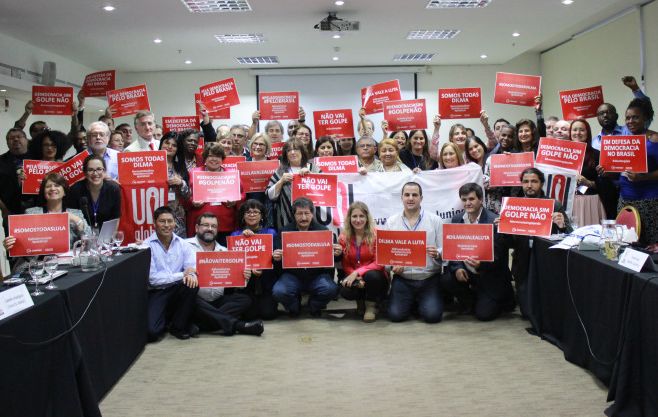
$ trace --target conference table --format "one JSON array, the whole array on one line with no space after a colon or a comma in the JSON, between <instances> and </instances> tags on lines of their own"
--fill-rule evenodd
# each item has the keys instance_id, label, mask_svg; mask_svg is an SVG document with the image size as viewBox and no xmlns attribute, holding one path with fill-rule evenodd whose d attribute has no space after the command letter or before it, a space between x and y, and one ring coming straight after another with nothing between
<instances>
[{"instance_id":1,"label":"conference table","mask_svg":"<svg viewBox=\"0 0 658 417\"><path fill-rule=\"evenodd\" d=\"M56 280L57 290L47 291L45 295L33 298L34 306L0 322L0 352L4 356L0 361L0 407L2 416L100 416L98 404L104 396L129 368L145 348L147 329L147 287L150 262L150 250L144 250L114 258L105 269L93 272L83 272L77 267L59 267L70 272Z\"/></svg>"},{"instance_id":2,"label":"conference table","mask_svg":"<svg viewBox=\"0 0 658 417\"><path fill-rule=\"evenodd\" d=\"M588 251L549 249L555 242L535 237L533 245L528 285L529 306L528 317L536 334L560 348L564 352L565 359L588 370L609 388L607 401L614 401L605 412L610 416L658 416L658 273L636 273L604 258L598 251Z\"/></svg>"}]
</instances>

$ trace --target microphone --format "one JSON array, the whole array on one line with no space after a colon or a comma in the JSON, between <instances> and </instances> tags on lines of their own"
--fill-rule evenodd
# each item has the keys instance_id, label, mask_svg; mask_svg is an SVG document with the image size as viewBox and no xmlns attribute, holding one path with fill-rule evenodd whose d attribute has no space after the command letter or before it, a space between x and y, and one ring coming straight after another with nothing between
<instances>
[{"instance_id":1,"label":"microphone","mask_svg":"<svg viewBox=\"0 0 658 417\"><path fill-rule=\"evenodd\" d=\"M81 198L80 196L80 203L83 213L87 218L89 222L89 224L93 224L89 209L89 204L88 199L86 196L82 196Z\"/></svg>"}]
</instances>

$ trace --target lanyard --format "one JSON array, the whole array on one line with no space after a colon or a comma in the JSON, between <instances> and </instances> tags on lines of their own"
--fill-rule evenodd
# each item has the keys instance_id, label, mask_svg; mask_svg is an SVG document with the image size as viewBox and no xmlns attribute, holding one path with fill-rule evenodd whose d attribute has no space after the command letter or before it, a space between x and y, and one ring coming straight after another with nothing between
<instances>
[{"instance_id":1,"label":"lanyard","mask_svg":"<svg viewBox=\"0 0 658 417\"><path fill-rule=\"evenodd\" d=\"M355 250L355 256L357 264L360 264L361 252L361 246L356 244L356 238L353 239L353 243Z\"/></svg>"},{"instance_id":2,"label":"lanyard","mask_svg":"<svg viewBox=\"0 0 658 417\"><path fill-rule=\"evenodd\" d=\"M406 222L404 215L402 215L402 220L403 224L407 230L414 231L416 231L420 224L424 215L424 211L422 211L418 219L412 228L410 228Z\"/></svg>"}]
</instances>

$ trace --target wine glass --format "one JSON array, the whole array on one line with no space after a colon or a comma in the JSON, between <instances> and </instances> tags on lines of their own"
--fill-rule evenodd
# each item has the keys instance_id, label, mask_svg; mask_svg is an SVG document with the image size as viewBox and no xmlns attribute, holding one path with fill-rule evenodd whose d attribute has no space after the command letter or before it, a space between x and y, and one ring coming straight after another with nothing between
<instances>
[{"instance_id":1,"label":"wine glass","mask_svg":"<svg viewBox=\"0 0 658 417\"><path fill-rule=\"evenodd\" d=\"M116 248L117 252L114 257L122 256L121 252L120 251L120 246L124 239L124 232L119 230L120 231L116 231L113 235L113 242Z\"/></svg>"},{"instance_id":2,"label":"wine glass","mask_svg":"<svg viewBox=\"0 0 658 417\"><path fill-rule=\"evenodd\" d=\"M113 243L114 239L113 236L107 236L102 239L101 244L103 249L108 251L109 253L108 255L104 257L106 263L107 262L112 262L113 260L112 256L113 250Z\"/></svg>"},{"instance_id":3,"label":"wine glass","mask_svg":"<svg viewBox=\"0 0 658 417\"><path fill-rule=\"evenodd\" d=\"M58 261L57 256L53 255L49 255L44 257L43 261L44 263L44 268L49 277L49 284L44 288L49 290L53 290L58 288L54 283L53 275L57 270L58 265Z\"/></svg>"},{"instance_id":4,"label":"wine glass","mask_svg":"<svg viewBox=\"0 0 658 417\"><path fill-rule=\"evenodd\" d=\"M35 290L29 294L33 296L40 296L45 293L38 288L39 280L45 273L44 266L44 261L32 260L29 265L29 273L35 283Z\"/></svg>"}]
</instances>

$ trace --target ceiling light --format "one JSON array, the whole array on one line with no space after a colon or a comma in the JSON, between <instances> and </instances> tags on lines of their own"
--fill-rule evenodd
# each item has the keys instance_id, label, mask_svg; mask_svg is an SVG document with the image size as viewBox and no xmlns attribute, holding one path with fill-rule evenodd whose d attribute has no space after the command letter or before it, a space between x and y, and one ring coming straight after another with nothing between
<instances>
[{"instance_id":1,"label":"ceiling light","mask_svg":"<svg viewBox=\"0 0 658 417\"><path fill-rule=\"evenodd\" d=\"M218 42L223 43L238 43L242 44L247 43L261 43L266 42L262 33L249 33L247 34L224 34L214 35Z\"/></svg>"},{"instance_id":2,"label":"ceiling light","mask_svg":"<svg viewBox=\"0 0 658 417\"><path fill-rule=\"evenodd\" d=\"M258 57L235 57L239 64L278 64L279 62L278 57L274 56L262 56Z\"/></svg>"},{"instance_id":3,"label":"ceiling light","mask_svg":"<svg viewBox=\"0 0 658 417\"><path fill-rule=\"evenodd\" d=\"M107 5L103 7L103 11L104 9L105 11L110 12L115 10L115 7L111 5Z\"/></svg>"},{"instance_id":4,"label":"ceiling light","mask_svg":"<svg viewBox=\"0 0 658 417\"><path fill-rule=\"evenodd\" d=\"M192 62L191 60L190 60L185 60L184 63L188 65L193 63Z\"/></svg>"},{"instance_id":5,"label":"ceiling light","mask_svg":"<svg viewBox=\"0 0 658 417\"><path fill-rule=\"evenodd\" d=\"M343 6L344 5L344 1L340 0L336 0L338 1L335 1L335 5L339 6Z\"/></svg>"},{"instance_id":6,"label":"ceiling light","mask_svg":"<svg viewBox=\"0 0 658 417\"><path fill-rule=\"evenodd\" d=\"M460 33L460 30L454 29L445 29L443 30L414 30L409 32L406 39L409 40L429 40L448 39L452 39Z\"/></svg>"},{"instance_id":7,"label":"ceiling light","mask_svg":"<svg viewBox=\"0 0 658 417\"><path fill-rule=\"evenodd\" d=\"M480 55L481 60L482 59L486 59L488 56L485 54L481 54L483 55Z\"/></svg>"},{"instance_id":8,"label":"ceiling light","mask_svg":"<svg viewBox=\"0 0 658 417\"><path fill-rule=\"evenodd\" d=\"M0 92L7 92L7 90L5 89L0 89Z\"/></svg>"},{"instance_id":9,"label":"ceiling light","mask_svg":"<svg viewBox=\"0 0 658 417\"><path fill-rule=\"evenodd\" d=\"M99 109L98 112L104 112L104 110L103 109Z\"/></svg>"},{"instance_id":10,"label":"ceiling light","mask_svg":"<svg viewBox=\"0 0 658 417\"><path fill-rule=\"evenodd\" d=\"M430 0L426 7L427 9L448 8L480 8L488 6L493 0Z\"/></svg>"},{"instance_id":11,"label":"ceiling light","mask_svg":"<svg viewBox=\"0 0 658 417\"><path fill-rule=\"evenodd\" d=\"M433 53L407 53L403 54L398 54L394 55L393 60L396 61L431 61L434 55Z\"/></svg>"},{"instance_id":12,"label":"ceiling light","mask_svg":"<svg viewBox=\"0 0 658 417\"><path fill-rule=\"evenodd\" d=\"M562 4L566 5L570 5L575 1L571 0L562 0Z\"/></svg>"},{"instance_id":13,"label":"ceiling light","mask_svg":"<svg viewBox=\"0 0 658 417\"><path fill-rule=\"evenodd\" d=\"M331 37L334 39L340 39L341 37L341 35L339 34L335 34Z\"/></svg>"},{"instance_id":14,"label":"ceiling light","mask_svg":"<svg viewBox=\"0 0 658 417\"><path fill-rule=\"evenodd\" d=\"M157 44L163 43L162 42L162 40L160 38L156 38L152 41Z\"/></svg>"},{"instance_id":15,"label":"ceiling light","mask_svg":"<svg viewBox=\"0 0 658 417\"><path fill-rule=\"evenodd\" d=\"M227 12L238 12L253 11L247 0L181 0L186 6L191 13L204 13Z\"/></svg>"},{"instance_id":16,"label":"ceiling light","mask_svg":"<svg viewBox=\"0 0 658 417\"><path fill-rule=\"evenodd\" d=\"M519 37L520 35L520 33L516 32L512 33L512 36L515 37Z\"/></svg>"},{"instance_id":17,"label":"ceiling light","mask_svg":"<svg viewBox=\"0 0 658 417\"><path fill-rule=\"evenodd\" d=\"M331 59L334 61L338 61L339 59L339 57L337 56L335 56Z\"/></svg>"}]
</instances>

